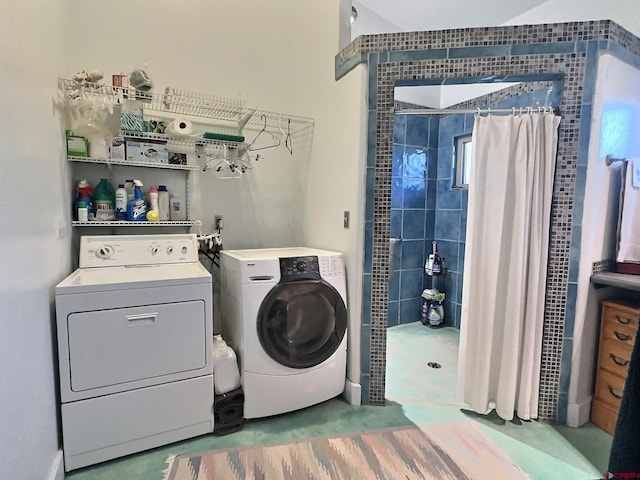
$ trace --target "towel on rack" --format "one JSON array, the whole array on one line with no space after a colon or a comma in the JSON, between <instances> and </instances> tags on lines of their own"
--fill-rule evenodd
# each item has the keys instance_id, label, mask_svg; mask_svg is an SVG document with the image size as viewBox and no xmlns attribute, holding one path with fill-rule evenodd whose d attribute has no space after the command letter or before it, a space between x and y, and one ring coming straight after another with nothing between
<instances>
[{"instance_id":1,"label":"towel on rack","mask_svg":"<svg viewBox=\"0 0 640 480\"><path fill-rule=\"evenodd\" d=\"M622 263L640 263L640 222L636 220L640 217L640 188L634 188L633 182L634 172L640 168L640 159L630 159L627 164L625 171L623 186L623 191L621 197L621 213L619 227L619 241L617 258L617 262Z\"/></svg>"}]
</instances>

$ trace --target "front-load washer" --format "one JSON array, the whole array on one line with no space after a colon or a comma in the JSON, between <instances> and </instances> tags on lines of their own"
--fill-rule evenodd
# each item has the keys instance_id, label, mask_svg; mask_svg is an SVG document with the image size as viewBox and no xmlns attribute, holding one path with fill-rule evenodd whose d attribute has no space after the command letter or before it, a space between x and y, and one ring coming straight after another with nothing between
<instances>
[{"instance_id":1,"label":"front-load washer","mask_svg":"<svg viewBox=\"0 0 640 480\"><path fill-rule=\"evenodd\" d=\"M346 284L342 254L335 252L306 248L281 248L277 249L236 250L222 251L220 261L222 281L221 293L221 333L238 354L242 385L245 397L244 415L247 419L264 417L292 411L322 402L338 395L343 391L346 378L347 333Z\"/></svg>"},{"instance_id":2,"label":"front-load washer","mask_svg":"<svg viewBox=\"0 0 640 480\"><path fill-rule=\"evenodd\" d=\"M79 268L55 287L63 447L66 471L213 431L214 419L212 408L214 393L212 354L212 276L198 261L198 246L195 234L139 235L83 236L80 241Z\"/></svg>"}]
</instances>

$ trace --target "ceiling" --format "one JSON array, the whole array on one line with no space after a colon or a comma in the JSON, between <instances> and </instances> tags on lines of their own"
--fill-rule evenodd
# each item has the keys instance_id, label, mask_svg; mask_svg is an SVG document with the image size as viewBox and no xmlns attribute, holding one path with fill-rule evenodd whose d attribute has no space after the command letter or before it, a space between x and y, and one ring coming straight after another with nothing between
<instances>
[{"instance_id":1,"label":"ceiling","mask_svg":"<svg viewBox=\"0 0 640 480\"><path fill-rule=\"evenodd\" d=\"M437 30L449 28L491 26L500 25L546 2L548 0L449 0L445 3L441 0L396 0L392 2L385 0L353 0L352 4L358 11L357 21L351 25L351 38L366 34L387 33L392 32ZM494 84L459 86L404 87L396 88L395 96L397 100L433 108L443 108L514 84Z\"/></svg>"},{"instance_id":2,"label":"ceiling","mask_svg":"<svg viewBox=\"0 0 640 480\"><path fill-rule=\"evenodd\" d=\"M548 0L449 0L445 2L441 0L396 0L392 2L388 0L353 0L352 4L359 12L358 20L351 28L360 32L351 38L363 34L383 33L397 31L419 31L466 27L493 26L502 24L546 2Z\"/></svg>"}]
</instances>

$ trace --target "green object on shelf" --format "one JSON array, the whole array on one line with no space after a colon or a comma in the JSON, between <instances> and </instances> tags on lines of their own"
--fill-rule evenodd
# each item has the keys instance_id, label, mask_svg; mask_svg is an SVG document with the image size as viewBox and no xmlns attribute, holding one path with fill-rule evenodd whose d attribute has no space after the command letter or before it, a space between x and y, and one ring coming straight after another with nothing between
<instances>
[{"instance_id":1,"label":"green object on shelf","mask_svg":"<svg viewBox=\"0 0 640 480\"><path fill-rule=\"evenodd\" d=\"M244 136L224 134L220 133L206 132L203 134L203 138L217 140L235 142L241 143L245 140Z\"/></svg>"}]
</instances>

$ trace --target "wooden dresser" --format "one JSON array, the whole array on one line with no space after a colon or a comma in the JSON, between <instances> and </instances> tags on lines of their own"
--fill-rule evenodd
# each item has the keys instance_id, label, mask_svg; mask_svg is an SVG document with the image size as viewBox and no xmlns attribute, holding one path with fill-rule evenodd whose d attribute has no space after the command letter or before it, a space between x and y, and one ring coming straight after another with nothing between
<instances>
[{"instance_id":1,"label":"wooden dresser","mask_svg":"<svg viewBox=\"0 0 640 480\"><path fill-rule=\"evenodd\" d=\"M602 302L601 324L595 393L591 411L591 422L611 434L614 433L617 417L628 369L629 362L637 331L640 317L640 301L624 300L608 300Z\"/></svg>"}]
</instances>

